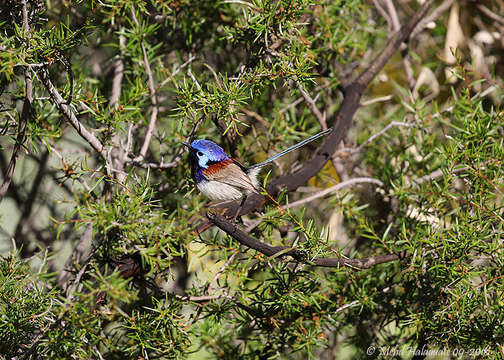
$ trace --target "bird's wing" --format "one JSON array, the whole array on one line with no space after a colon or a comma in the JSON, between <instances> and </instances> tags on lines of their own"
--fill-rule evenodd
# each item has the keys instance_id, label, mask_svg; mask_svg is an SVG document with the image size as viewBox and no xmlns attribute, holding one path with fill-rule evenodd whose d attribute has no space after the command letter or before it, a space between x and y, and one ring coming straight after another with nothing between
<instances>
[{"instance_id":1,"label":"bird's wing","mask_svg":"<svg viewBox=\"0 0 504 360\"><path fill-rule=\"evenodd\" d=\"M254 192L258 192L253 185L251 180L247 174L231 159L226 160L215 164L210 165L208 168L203 170L202 172L206 179L212 181L216 181L230 185L236 187L240 189L247 190Z\"/></svg>"}]
</instances>

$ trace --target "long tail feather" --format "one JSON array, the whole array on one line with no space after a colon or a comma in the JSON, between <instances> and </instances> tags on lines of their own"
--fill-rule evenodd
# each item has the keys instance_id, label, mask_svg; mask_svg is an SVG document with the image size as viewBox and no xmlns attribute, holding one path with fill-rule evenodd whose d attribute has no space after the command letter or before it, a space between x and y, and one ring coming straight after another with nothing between
<instances>
[{"instance_id":1,"label":"long tail feather","mask_svg":"<svg viewBox=\"0 0 504 360\"><path fill-rule=\"evenodd\" d=\"M329 133L334 129L330 128L326 130L316 134L298 143L279 153L260 163L252 165L247 169L249 170L253 169L260 168L293 151L319 138Z\"/></svg>"}]
</instances>

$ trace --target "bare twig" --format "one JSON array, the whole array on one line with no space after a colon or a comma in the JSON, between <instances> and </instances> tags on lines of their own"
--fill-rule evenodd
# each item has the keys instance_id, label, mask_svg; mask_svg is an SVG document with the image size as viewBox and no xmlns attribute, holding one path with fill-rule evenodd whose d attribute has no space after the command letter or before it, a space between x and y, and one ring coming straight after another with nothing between
<instances>
[{"instance_id":1,"label":"bare twig","mask_svg":"<svg viewBox=\"0 0 504 360\"><path fill-rule=\"evenodd\" d=\"M413 89L415 85L415 81L411 64L409 57L407 53L407 47L406 42L400 45L400 49L403 54L402 59L405 72L408 84L409 90ZM398 15L392 0L384 0L391 19L394 32L395 31L399 31L401 26Z\"/></svg>"},{"instance_id":2,"label":"bare twig","mask_svg":"<svg viewBox=\"0 0 504 360\"><path fill-rule=\"evenodd\" d=\"M300 97L294 101L286 106L284 108L280 109L279 113L282 114L284 113L291 108L296 106L303 101L304 101L304 97ZM320 91L315 97L315 99L317 99L321 92L321 90L325 89L325 88L329 87L330 83L331 82L327 82L322 85L317 86L313 91L315 92Z\"/></svg>"},{"instance_id":3,"label":"bare twig","mask_svg":"<svg viewBox=\"0 0 504 360\"><path fill-rule=\"evenodd\" d=\"M55 88L50 79L46 69L41 69L38 73L46 89L49 93L56 104L60 111L76 130L82 138L86 140L95 151L106 161L108 156L108 151L95 135L91 132L79 121L69 105L66 104L66 102L56 88Z\"/></svg>"},{"instance_id":4,"label":"bare twig","mask_svg":"<svg viewBox=\"0 0 504 360\"><path fill-rule=\"evenodd\" d=\"M151 139L154 131L157 119L158 111L158 104L156 92L153 75L151 69L145 46L142 40L140 40L140 44L142 51L145 68L148 78L149 87L152 107L152 111L150 119L144 141L140 151L140 159L144 159L150 144ZM139 29L140 25L136 16L135 9L133 3L131 9L131 14L135 24Z\"/></svg>"},{"instance_id":5,"label":"bare twig","mask_svg":"<svg viewBox=\"0 0 504 360\"><path fill-rule=\"evenodd\" d=\"M195 296L179 295L175 295L176 298L183 301L190 301L199 303L200 302L205 302L222 298L226 298L230 300L234 299L231 296L224 294L220 295L211 295Z\"/></svg>"},{"instance_id":6,"label":"bare twig","mask_svg":"<svg viewBox=\"0 0 504 360\"><path fill-rule=\"evenodd\" d=\"M504 18L503 18L499 16L482 4L476 4L477 8L488 17L491 19L496 21L504 25Z\"/></svg>"},{"instance_id":7,"label":"bare twig","mask_svg":"<svg viewBox=\"0 0 504 360\"><path fill-rule=\"evenodd\" d=\"M130 134L128 131L127 145L121 144L121 136L119 131L116 131L112 139L113 144L109 153L110 157L110 163L113 169L117 169L113 173L117 178L117 180L121 183L125 180L126 176L124 172L124 168L125 162L132 144L130 141ZM120 40L121 53L113 64L114 72L111 95L109 105L113 111L117 111L119 108L119 102L122 90L122 81L125 68L123 58L125 39L123 35L120 35ZM130 124L129 130L132 130L132 124Z\"/></svg>"},{"instance_id":8,"label":"bare twig","mask_svg":"<svg viewBox=\"0 0 504 360\"><path fill-rule=\"evenodd\" d=\"M361 102L361 106L367 106L380 102L385 102L391 100L393 97L393 95L386 95L388 96L384 96L376 98Z\"/></svg>"},{"instance_id":9,"label":"bare twig","mask_svg":"<svg viewBox=\"0 0 504 360\"><path fill-rule=\"evenodd\" d=\"M305 101L310 109L316 117L323 130L327 130L328 129L326 120L322 113L319 111L316 105L314 100L311 97L305 90L302 84L298 82L298 89L302 95Z\"/></svg>"},{"instance_id":10,"label":"bare twig","mask_svg":"<svg viewBox=\"0 0 504 360\"><path fill-rule=\"evenodd\" d=\"M196 59L196 57L192 55L191 55L188 60L176 69L175 70L169 77L162 81L158 87L157 86L158 91L165 86L168 82L172 80L175 75Z\"/></svg>"},{"instance_id":11,"label":"bare twig","mask_svg":"<svg viewBox=\"0 0 504 360\"><path fill-rule=\"evenodd\" d=\"M342 311L346 309L354 306L359 304L359 301L357 300L355 300L351 302L342 306L334 311L334 315L335 314Z\"/></svg>"},{"instance_id":12,"label":"bare twig","mask_svg":"<svg viewBox=\"0 0 504 360\"><path fill-rule=\"evenodd\" d=\"M375 7L379 14L386 20L388 27L388 31L392 31L393 29L392 21L390 17L380 4L378 0L372 0Z\"/></svg>"},{"instance_id":13,"label":"bare twig","mask_svg":"<svg viewBox=\"0 0 504 360\"><path fill-rule=\"evenodd\" d=\"M271 127L270 126L270 125L261 115L256 112L249 110L246 108L243 107L239 109L246 115L256 120L266 127L267 128Z\"/></svg>"},{"instance_id":14,"label":"bare twig","mask_svg":"<svg viewBox=\"0 0 504 360\"><path fill-rule=\"evenodd\" d=\"M413 180L414 183L419 185L429 181L433 180L442 176L443 176L443 171L440 169L438 169L429 174L423 176L417 179ZM469 167L467 166L455 166L451 172L453 174L459 173L469 169ZM407 181L405 185L409 185Z\"/></svg>"},{"instance_id":15,"label":"bare twig","mask_svg":"<svg viewBox=\"0 0 504 360\"><path fill-rule=\"evenodd\" d=\"M426 0L421 7L399 31L392 37L386 47L377 57L372 63L370 67L363 72L356 81L357 84L362 85L366 85L374 78L404 41L405 41L410 37L413 30L416 26L425 16L435 0Z\"/></svg>"},{"instance_id":16,"label":"bare twig","mask_svg":"<svg viewBox=\"0 0 504 360\"><path fill-rule=\"evenodd\" d=\"M143 168L160 169L164 169L173 167L177 166L185 150L185 147L181 146L179 152L175 156L171 162L167 163L152 163L137 159L126 158L126 161L128 164L138 166ZM185 142L190 142L195 132L199 126L205 119L205 115L202 115L196 122L189 133L185 138Z\"/></svg>"},{"instance_id":17,"label":"bare twig","mask_svg":"<svg viewBox=\"0 0 504 360\"><path fill-rule=\"evenodd\" d=\"M296 207L307 203L323 197L333 192L335 192L344 188L358 184L365 183L370 183L375 184L379 186L383 186L383 183L379 180L373 178L360 177L354 178L342 182L336 185L318 192L314 194L300 200L290 203L282 207L285 208L283 209Z\"/></svg>"},{"instance_id":18,"label":"bare twig","mask_svg":"<svg viewBox=\"0 0 504 360\"><path fill-rule=\"evenodd\" d=\"M91 246L92 238L92 224L88 224L73 251L70 257L67 259L63 269L58 275L57 281L59 286L62 287L65 292L69 286L69 281L71 276L74 271L74 264L81 264L84 255L88 250Z\"/></svg>"},{"instance_id":19,"label":"bare twig","mask_svg":"<svg viewBox=\"0 0 504 360\"><path fill-rule=\"evenodd\" d=\"M207 212L207 216L215 225L238 241L242 245L255 250L269 257L278 257L291 256L297 261L310 263L317 266L326 267L348 267L358 270L371 268L379 264L400 260L411 256L405 250L398 253L360 259L334 258L322 258L306 259L302 252L291 247L281 246L272 246L259 241L239 229L237 225L230 222L222 216L213 212Z\"/></svg>"},{"instance_id":20,"label":"bare twig","mask_svg":"<svg viewBox=\"0 0 504 360\"><path fill-rule=\"evenodd\" d=\"M339 150L338 153L350 152L351 154L360 152L364 150L365 146L372 142L377 138L381 136L385 133L391 128L395 126L402 126L410 128L415 126L415 125L411 123L392 121L390 123L377 133L372 135L365 141L359 146L356 148L348 149L350 148L344 148Z\"/></svg>"},{"instance_id":21,"label":"bare twig","mask_svg":"<svg viewBox=\"0 0 504 360\"><path fill-rule=\"evenodd\" d=\"M420 21L411 34L410 38L416 38L416 36L426 28L428 24L436 20L445 12L450 8L452 4L455 0L445 0L444 2L435 9L433 10L431 14L430 14Z\"/></svg>"},{"instance_id":22,"label":"bare twig","mask_svg":"<svg viewBox=\"0 0 504 360\"><path fill-rule=\"evenodd\" d=\"M210 283L207 290L207 294L209 294L214 284L215 285L216 284L218 279L224 271L231 263L234 259L238 253L239 252L236 252L232 254L232 255L218 271Z\"/></svg>"},{"instance_id":23,"label":"bare twig","mask_svg":"<svg viewBox=\"0 0 504 360\"><path fill-rule=\"evenodd\" d=\"M90 253L86 259L83 263L73 282L71 287L68 288L68 291L67 296L68 302L72 302L75 297L75 293L80 283L85 272L96 252L100 246L102 244L99 244L92 249Z\"/></svg>"},{"instance_id":24,"label":"bare twig","mask_svg":"<svg viewBox=\"0 0 504 360\"><path fill-rule=\"evenodd\" d=\"M191 70L191 68L189 68L187 72L188 76L192 79L198 90L201 91L201 87L199 83L193 74ZM218 83L218 78L217 81L216 79L217 83ZM216 73L214 72L213 72L214 74Z\"/></svg>"},{"instance_id":25,"label":"bare twig","mask_svg":"<svg viewBox=\"0 0 504 360\"><path fill-rule=\"evenodd\" d=\"M119 57L114 61L113 66L114 70L114 74L112 82L112 88L109 105L111 109L117 110L119 107L119 101L121 94L121 87L124 70L124 63L121 57Z\"/></svg>"}]
</instances>

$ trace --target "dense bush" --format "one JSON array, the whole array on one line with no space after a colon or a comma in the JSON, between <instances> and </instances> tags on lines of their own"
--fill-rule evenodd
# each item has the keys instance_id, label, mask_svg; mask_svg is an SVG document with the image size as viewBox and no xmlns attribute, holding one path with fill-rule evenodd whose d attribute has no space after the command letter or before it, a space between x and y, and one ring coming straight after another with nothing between
<instances>
[{"instance_id":1,"label":"dense bush","mask_svg":"<svg viewBox=\"0 0 504 360\"><path fill-rule=\"evenodd\" d=\"M295 0L163 1L7 1L0 5L0 142L2 240L0 266L0 358L94 359L213 358L232 359L307 358L421 358L435 354L479 358L503 358L504 330L503 294L504 158L503 67L501 2L376 0L320 1ZM183 142L196 138L212 139L245 164L254 164L330 126L332 133L278 160L262 173L262 195L251 195L239 210L236 202L208 207L208 200L195 189Z\"/></svg>"}]
</instances>

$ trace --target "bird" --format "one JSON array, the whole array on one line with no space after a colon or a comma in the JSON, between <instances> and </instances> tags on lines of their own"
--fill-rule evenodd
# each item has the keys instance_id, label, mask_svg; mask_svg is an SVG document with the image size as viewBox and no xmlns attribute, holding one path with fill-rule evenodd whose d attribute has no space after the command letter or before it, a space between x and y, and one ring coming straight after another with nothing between
<instances>
[{"instance_id":1,"label":"bird","mask_svg":"<svg viewBox=\"0 0 504 360\"><path fill-rule=\"evenodd\" d=\"M189 144L185 142L182 144L189 148L189 159L192 177L199 191L211 200L220 202L243 199L248 195L255 193L260 194L258 176L263 167L277 159L331 132L333 128L329 128L310 137L298 143L260 163L246 167L236 160L228 156L222 148L213 141L204 139L198 139Z\"/></svg>"}]
</instances>

